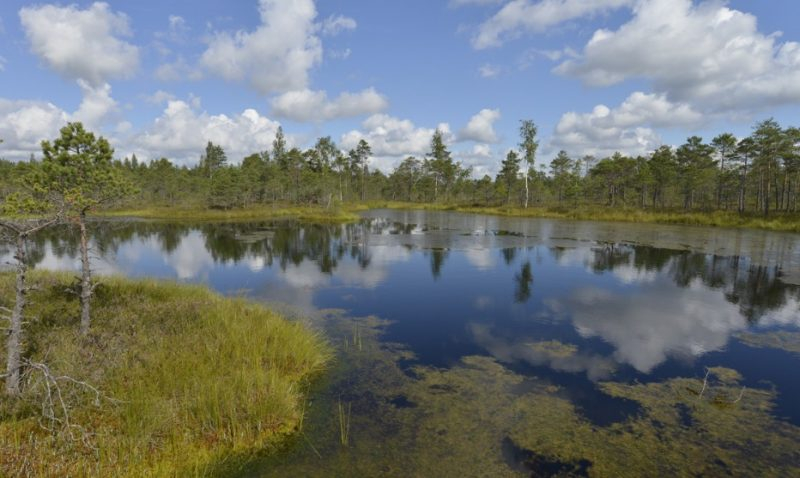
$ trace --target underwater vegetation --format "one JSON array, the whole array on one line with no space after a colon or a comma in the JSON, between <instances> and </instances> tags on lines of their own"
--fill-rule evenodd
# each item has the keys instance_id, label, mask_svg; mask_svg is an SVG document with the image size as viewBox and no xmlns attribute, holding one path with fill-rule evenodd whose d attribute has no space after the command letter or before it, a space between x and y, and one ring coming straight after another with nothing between
<instances>
[{"instance_id":1,"label":"underwater vegetation","mask_svg":"<svg viewBox=\"0 0 800 478\"><path fill-rule=\"evenodd\" d=\"M363 348L343 347L328 386L317 391L305 433L320 454L312 453L304 441L297 440L287 452L254 465L254 476L284 476L287 472L304 476L792 476L798 476L800 428L771 416L776 392L767 385L761 388L742 387L742 374L730 368L710 367L704 376L674 378L650 383L599 381L595 386L604 394L638 403L637 413L602 427L589 420L562 387L542 378L516 373L491 356L467 356L447 369L416 364L413 355L401 345L378 341L388 322L374 317L351 319L339 311L328 311L325 321L332 337L352 337L355 322L363 340ZM560 357L577 353L577 347L553 340L530 345ZM350 405L348 447L341 447L339 403Z\"/></svg>"}]
</instances>

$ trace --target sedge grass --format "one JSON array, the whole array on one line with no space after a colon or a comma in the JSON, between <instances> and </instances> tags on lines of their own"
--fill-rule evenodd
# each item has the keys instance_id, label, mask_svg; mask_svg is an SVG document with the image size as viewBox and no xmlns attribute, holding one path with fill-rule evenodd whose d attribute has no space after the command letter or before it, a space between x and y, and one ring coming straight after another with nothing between
<instances>
[{"instance_id":1,"label":"sedge grass","mask_svg":"<svg viewBox=\"0 0 800 478\"><path fill-rule=\"evenodd\" d=\"M328 208L309 206L298 206L277 205L273 206L256 206L224 210L199 207L168 206L124 209L103 212L103 217L135 217L145 219L159 220L200 222L209 221L233 221L283 219L295 219L311 222L339 223L356 221L359 217L354 213L365 208L356 205Z\"/></svg>"},{"instance_id":2,"label":"sedge grass","mask_svg":"<svg viewBox=\"0 0 800 478\"><path fill-rule=\"evenodd\" d=\"M526 208L511 206L478 206L435 203L375 202L368 204L371 208L439 210L511 217L524 217L641 223L653 223L698 226L756 229L789 232L800 232L800 213L774 213L769 218L756 213L740 214L734 211L656 211L622 207L618 208L591 206L561 207L533 206Z\"/></svg>"},{"instance_id":3,"label":"sedge grass","mask_svg":"<svg viewBox=\"0 0 800 478\"><path fill-rule=\"evenodd\" d=\"M89 446L48 433L38 425L37 397L33 389L14 404L4 399L0 404L0 476L206 476L278 446L284 437L300 429L305 411L305 390L310 380L324 369L331 356L329 347L319 335L258 305L241 300L223 298L201 287L151 281L134 281L118 278L103 278L94 303L93 327L88 341L77 334L77 302L65 290L71 275L33 272L30 279L41 288L31 293L32 305L28 310L28 351L34 359L48 362L53 370L93 384L114 400L98 407L76 393L70 394L71 420L89 432ZM12 276L0 273L0 306L11 296Z\"/></svg>"},{"instance_id":4,"label":"sedge grass","mask_svg":"<svg viewBox=\"0 0 800 478\"><path fill-rule=\"evenodd\" d=\"M339 400L337 404L339 431L340 445L347 447L349 444L350 420L352 403L347 403L346 405Z\"/></svg>"}]
</instances>

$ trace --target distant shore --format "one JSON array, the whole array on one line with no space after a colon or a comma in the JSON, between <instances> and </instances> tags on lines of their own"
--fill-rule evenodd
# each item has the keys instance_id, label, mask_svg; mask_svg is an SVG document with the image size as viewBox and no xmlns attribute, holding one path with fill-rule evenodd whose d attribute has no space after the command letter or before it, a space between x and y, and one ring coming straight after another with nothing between
<instances>
[{"instance_id":1,"label":"distant shore","mask_svg":"<svg viewBox=\"0 0 800 478\"><path fill-rule=\"evenodd\" d=\"M534 206L527 208L511 206L476 206L457 204L376 201L363 203L348 203L330 208L318 206L260 206L226 210L210 209L201 207L165 206L117 210L103 213L104 217L135 217L148 219L184 221L234 221L290 218L312 222L351 222L358 219L358 212L376 208L450 211L511 217L520 217L666 224L698 226L753 229L790 232L800 232L800 214L776 213L766 218L758 214L741 214L729 211L701 212L697 211L656 211L631 208L591 207L560 207Z\"/></svg>"}]
</instances>

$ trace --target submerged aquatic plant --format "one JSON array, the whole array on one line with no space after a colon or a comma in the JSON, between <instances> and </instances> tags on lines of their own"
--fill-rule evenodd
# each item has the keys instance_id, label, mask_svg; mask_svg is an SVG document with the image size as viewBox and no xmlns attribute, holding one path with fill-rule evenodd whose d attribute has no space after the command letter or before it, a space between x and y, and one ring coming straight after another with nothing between
<instances>
[{"instance_id":1,"label":"submerged aquatic plant","mask_svg":"<svg viewBox=\"0 0 800 478\"><path fill-rule=\"evenodd\" d=\"M351 403L343 404L340 399L338 402L338 417L340 437L340 442L344 447L348 446L349 442L351 407Z\"/></svg>"}]
</instances>

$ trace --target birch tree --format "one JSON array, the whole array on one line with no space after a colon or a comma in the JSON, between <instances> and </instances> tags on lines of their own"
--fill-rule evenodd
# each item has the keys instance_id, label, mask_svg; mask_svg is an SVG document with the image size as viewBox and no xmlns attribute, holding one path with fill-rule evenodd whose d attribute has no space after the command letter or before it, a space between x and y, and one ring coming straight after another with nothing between
<instances>
[{"instance_id":1,"label":"birch tree","mask_svg":"<svg viewBox=\"0 0 800 478\"><path fill-rule=\"evenodd\" d=\"M535 157L538 147L538 141L536 140L537 130L535 123L531 120L522 120L520 127L520 141L519 145L522 153L522 157L526 165L524 177L525 179L525 208L527 208L529 203L529 177L531 168L535 161Z\"/></svg>"}]
</instances>

